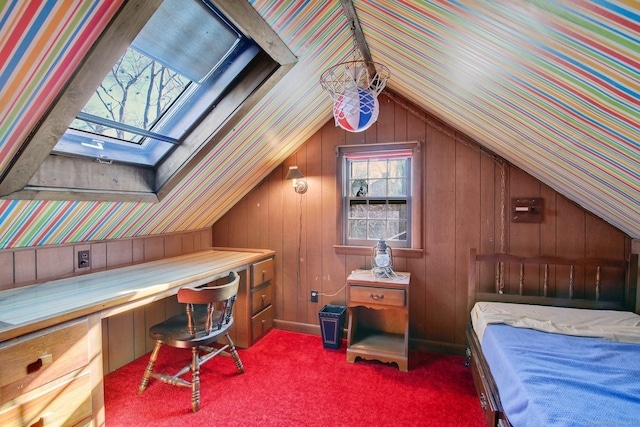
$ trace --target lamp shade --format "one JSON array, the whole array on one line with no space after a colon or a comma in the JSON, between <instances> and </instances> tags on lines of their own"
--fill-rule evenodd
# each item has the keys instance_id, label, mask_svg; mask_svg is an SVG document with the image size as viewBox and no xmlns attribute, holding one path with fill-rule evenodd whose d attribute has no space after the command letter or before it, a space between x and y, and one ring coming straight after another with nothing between
<instances>
[{"instance_id":1,"label":"lamp shade","mask_svg":"<svg viewBox=\"0 0 640 427\"><path fill-rule=\"evenodd\" d=\"M287 175L285 179L287 180L291 180L296 193L302 194L306 192L308 187L306 180L302 179L304 176L299 170L297 166L290 166Z\"/></svg>"},{"instance_id":2,"label":"lamp shade","mask_svg":"<svg viewBox=\"0 0 640 427\"><path fill-rule=\"evenodd\" d=\"M289 169L288 173L285 179L288 180L296 179L300 179L304 177L302 173L299 170L297 166L290 166Z\"/></svg>"}]
</instances>

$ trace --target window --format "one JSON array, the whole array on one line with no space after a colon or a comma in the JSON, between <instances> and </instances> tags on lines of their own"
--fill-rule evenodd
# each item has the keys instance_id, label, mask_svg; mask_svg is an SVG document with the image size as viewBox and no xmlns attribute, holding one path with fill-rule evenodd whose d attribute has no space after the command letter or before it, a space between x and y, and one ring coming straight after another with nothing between
<instances>
[{"instance_id":1,"label":"window","mask_svg":"<svg viewBox=\"0 0 640 427\"><path fill-rule=\"evenodd\" d=\"M411 150L398 151L345 154L345 167L346 175L344 192L345 196L345 220L346 244L372 246L380 238L403 247L410 246L410 232L411 216L410 202Z\"/></svg>"},{"instance_id":2,"label":"window","mask_svg":"<svg viewBox=\"0 0 640 427\"><path fill-rule=\"evenodd\" d=\"M420 166L419 143L390 143L339 147L341 177L342 181L342 244L351 247L365 247L370 248L380 239L386 240L389 245L398 248L417 248L421 247L420 180Z\"/></svg>"},{"instance_id":3,"label":"window","mask_svg":"<svg viewBox=\"0 0 640 427\"><path fill-rule=\"evenodd\" d=\"M92 46L45 116L14 158L8 171L0 180L0 196L13 199L78 200L156 202L167 196L286 74L296 63L296 57L249 3L212 0L175 0L153 1L134 0L124 2L111 22Z\"/></svg>"},{"instance_id":4,"label":"window","mask_svg":"<svg viewBox=\"0 0 640 427\"><path fill-rule=\"evenodd\" d=\"M131 45L113 67L53 150L55 154L66 154L86 157L107 163L116 162L154 167L173 149L180 144L188 130L214 105L236 78L259 52L259 47L234 27L209 3L199 0L165 0L142 29Z\"/></svg>"}]
</instances>

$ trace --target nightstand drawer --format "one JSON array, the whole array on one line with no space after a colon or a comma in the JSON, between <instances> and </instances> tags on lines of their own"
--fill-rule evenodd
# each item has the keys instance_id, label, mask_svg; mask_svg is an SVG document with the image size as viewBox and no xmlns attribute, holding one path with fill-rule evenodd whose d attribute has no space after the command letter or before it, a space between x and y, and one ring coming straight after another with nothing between
<instances>
[{"instance_id":1,"label":"nightstand drawer","mask_svg":"<svg viewBox=\"0 0 640 427\"><path fill-rule=\"evenodd\" d=\"M0 347L0 405L75 370L87 365L89 361L88 350L88 326L86 320L62 326L25 336L15 341L6 343Z\"/></svg>"},{"instance_id":2,"label":"nightstand drawer","mask_svg":"<svg viewBox=\"0 0 640 427\"><path fill-rule=\"evenodd\" d=\"M406 305L406 294L404 289L393 289L376 287L358 286L351 285L350 288L350 305L354 305L354 303L375 304L398 307L402 307Z\"/></svg>"},{"instance_id":3,"label":"nightstand drawer","mask_svg":"<svg viewBox=\"0 0 640 427\"><path fill-rule=\"evenodd\" d=\"M257 313L261 311L272 304L273 294L273 285L270 283L265 286L258 288L252 290L252 315Z\"/></svg>"},{"instance_id":4,"label":"nightstand drawer","mask_svg":"<svg viewBox=\"0 0 640 427\"><path fill-rule=\"evenodd\" d=\"M262 284L273 280L274 274L274 262L273 258L271 258L266 260L256 263L251 266L252 276L251 287L257 287Z\"/></svg>"}]
</instances>

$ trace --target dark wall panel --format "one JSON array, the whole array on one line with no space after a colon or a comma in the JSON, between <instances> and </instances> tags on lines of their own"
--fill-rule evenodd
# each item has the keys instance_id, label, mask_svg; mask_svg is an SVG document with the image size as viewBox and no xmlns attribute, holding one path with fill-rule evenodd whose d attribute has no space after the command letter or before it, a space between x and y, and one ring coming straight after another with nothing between
<instances>
[{"instance_id":1,"label":"dark wall panel","mask_svg":"<svg viewBox=\"0 0 640 427\"><path fill-rule=\"evenodd\" d=\"M356 268L370 268L370 256L337 254L334 247L342 236L341 213L337 210L340 191L337 175L336 146L343 145L420 140L422 152L422 256L417 258L395 258L396 270L411 271L410 332L413 344L426 347L435 346L460 350L465 343L464 332L468 317L467 269L469 248L474 247L485 253L503 251L523 255L547 254L571 257L599 256L622 259L630 252L631 238L583 209L536 179L481 148L467 137L394 94L386 93L380 96L380 115L377 123L362 133L349 133L335 126L332 118L293 155L213 226L213 246L240 245L254 246L259 242L276 251L275 318L304 325L318 325L317 311L325 304L345 304L344 282L348 274ZM510 216L511 197L543 197L545 206L541 223L513 223ZM308 180L309 190L302 197L294 192L289 181L284 180L290 165L297 165ZM539 270L526 271L530 286L539 286ZM320 291L319 303L310 303L311 289ZM492 271L481 271L481 275L491 281ZM567 272L551 272L559 275Z\"/></svg>"}]
</instances>

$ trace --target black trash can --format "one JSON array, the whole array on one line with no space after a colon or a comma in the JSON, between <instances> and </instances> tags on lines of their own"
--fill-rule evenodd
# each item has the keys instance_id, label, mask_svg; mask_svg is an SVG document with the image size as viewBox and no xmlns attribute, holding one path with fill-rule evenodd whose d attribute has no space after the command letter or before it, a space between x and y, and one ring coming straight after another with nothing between
<instances>
[{"instance_id":1,"label":"black trash can","mask_svg":"<svg viewBox=\"0 0 640 427\"><path fill-rule=\"evenodd\" d=\"M334 305L325 305L319 312L319 319L323 343L323 348L334 349L339 349L342 343L344 322L346 315L346 307Z\"/></svg>"}]
</instances>

